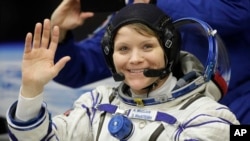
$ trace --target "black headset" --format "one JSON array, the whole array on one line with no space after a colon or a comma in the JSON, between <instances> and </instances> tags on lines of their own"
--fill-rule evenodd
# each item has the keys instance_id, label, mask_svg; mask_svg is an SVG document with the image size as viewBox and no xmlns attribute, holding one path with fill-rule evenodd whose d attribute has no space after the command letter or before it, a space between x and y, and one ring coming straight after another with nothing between
<instances>
[{"instance_id":1,"label":"black headset","mask_svg":"<svg viewBox=\"0 0 250 141\"><path fill-rule=\"evenodd\" d=\"M114 43L114 38L118 29L123 26L132 23L141 23L146 25L158 34L163 47L164 52L167 57L166 59L167 65L166 63L166 68L159 70L149 70L145 72L146 76L150 77L163 76L168 75L171 71L178 59L181 46L180 35L178 31L175 28L170 17L167 16L164 12L157 8L152 4L143 4L137 3L139 4L133 4L128 6L124 8L113 18L111 22L107 27L106 32L102 40L102 48L106 62L113 75L115 81L120 81L124 79L124 77L116 72L112 56L114 51L113 47ZM157 16L155 17L151 17L149 16Z\"/></svg>"},{"instance_id":2,"label":"black headset","mask_svg":"<svg viewBox=\"0 0 250 141\"><path fill-rule=\"evenodd\" d=\"M111 22L108 26L105 34L102 40L102 48L106 62L108 66L112 73L113 77L115 81L120 81L124 80L124 76L116 72L112 57L114 51L113 47L114 43L114 38L118 29L123 26L127 24L138 22L146 25L158 34L162 43L164 52L167 57L166 60L166 68L159 70L151 70L143 73L146 76L151 77L155 77L165 75L172 71L178 61L181 48L181 39L180 30L182 26L193 24L197 24L207 39L208 47L208 53L207 60L205 65L205 69L202 75L188 84L180 88L176 89L172 91L173 98L178 97L190 91L211 80L217 85L223 95L226 94L231 74L230 63L228 58L226 49L224 46L222 41L219 36L214 29L210 27L207 23L198 19L193 18L189 17L180 19L172 22L172 21L164 12L157 8L152 4L143 4L139 3L127 6L119 11L117 15L113 18ZM221 98L223 96L217 96Z\"/></svg>"}]
</instances>

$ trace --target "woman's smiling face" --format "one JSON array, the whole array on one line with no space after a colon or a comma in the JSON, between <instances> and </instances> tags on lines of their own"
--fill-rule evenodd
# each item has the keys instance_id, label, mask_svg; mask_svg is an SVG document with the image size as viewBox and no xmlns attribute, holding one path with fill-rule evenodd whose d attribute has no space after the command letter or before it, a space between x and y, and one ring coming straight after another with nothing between
<instances>
[{"instance_id":1,"label":"woman's smiling face","mask_svg":"<svg viewBox=\"0 0 250 141\"><path fill-rule=\"evenodd\" d=\"M154 82L160 78L156 77L145 77L143 73L144 69L160 69L165 68L165 64L164 53L162 48L159 42L157 37L152 34L145 31L134 24L129 24L131 25L126 25L122 27L118 30L114 40L114 52L113 57L115 68L118 73L122 73L125 77L124 82L137 94L144 94L146 89L142 90L142 89L150 85Z\"/></svg>"}]
</instances>

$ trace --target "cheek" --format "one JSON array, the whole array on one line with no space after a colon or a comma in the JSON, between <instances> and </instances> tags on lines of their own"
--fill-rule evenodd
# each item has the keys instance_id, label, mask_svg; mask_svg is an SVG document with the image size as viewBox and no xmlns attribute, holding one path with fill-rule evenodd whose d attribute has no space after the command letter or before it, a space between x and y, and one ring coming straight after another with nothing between
<instances>
[{"instance_id":1,"label":"cheek","mask_svg":"<svg viewBox=\"0 0 250 141\"><path fill-rule=\"evenodd\" d=\"M156 67L159 68L165 67L165 58L163 53L161 52L163 51L159 51L155 53L155 55L150 56L152 64L155 64Z\"/></svg>"},{"instance_id":2,"label":"cheek","mask_svg":"<svg viewBox=\"0 0 250 141\"><path fill-rule=\"evenodd\" d=\"M124 62L123 60L126 60L122 58L122 56L115 53L113 55L113 59L114 65L116 69L116 70L120 70L118 69L122 67L120 66L123 66Z\"/></svg>"},{"instance_id":3,"label":"cheek","mask_svg":"<svg viewBox=\"0 0 250 141\"><path fill-rule=\"evenodd\" d=\"M152 59L151 60L152 66L156 66L154 67L160 68L165 67L165 62L164 57L160 57L159 56L155 57L151 57ZM154 64L155 65L153 65L153 64Z\"/></svg>"}]
</instances>

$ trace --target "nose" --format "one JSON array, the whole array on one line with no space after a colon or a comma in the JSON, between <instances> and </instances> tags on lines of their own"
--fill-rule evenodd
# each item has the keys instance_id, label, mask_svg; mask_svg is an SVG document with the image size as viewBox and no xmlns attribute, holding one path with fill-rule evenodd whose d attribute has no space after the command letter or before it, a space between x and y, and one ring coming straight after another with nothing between
<instances>
[{"instance_id":1,"label":"nose","mask_svg":"<svg viewBox=\"0 0 250 141\"><path fill-rule=\"evenodd\" d=\"M143 53L136 49L134 49L131 53L129 60L129 63L134 64L138 64L142 62L144 62L142 61L144 60Z\"/></svg>"}]
</instances>

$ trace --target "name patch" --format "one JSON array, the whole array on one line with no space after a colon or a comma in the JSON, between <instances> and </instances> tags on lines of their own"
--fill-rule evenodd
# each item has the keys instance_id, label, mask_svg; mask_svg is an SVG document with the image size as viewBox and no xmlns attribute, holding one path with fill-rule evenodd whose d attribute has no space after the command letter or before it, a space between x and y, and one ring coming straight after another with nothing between
<instances>
[{"instance_id":1,"label":"name patch","mask_svg":"<svg viewBox=\"0 0 250 141\"><path fill-rule=\"evenodd\" d=\"M140 119L154 121L156 117L157 111L148 110L142 109L131 109L128 115L129 118Z\"/></svg>"}]
</instances>

